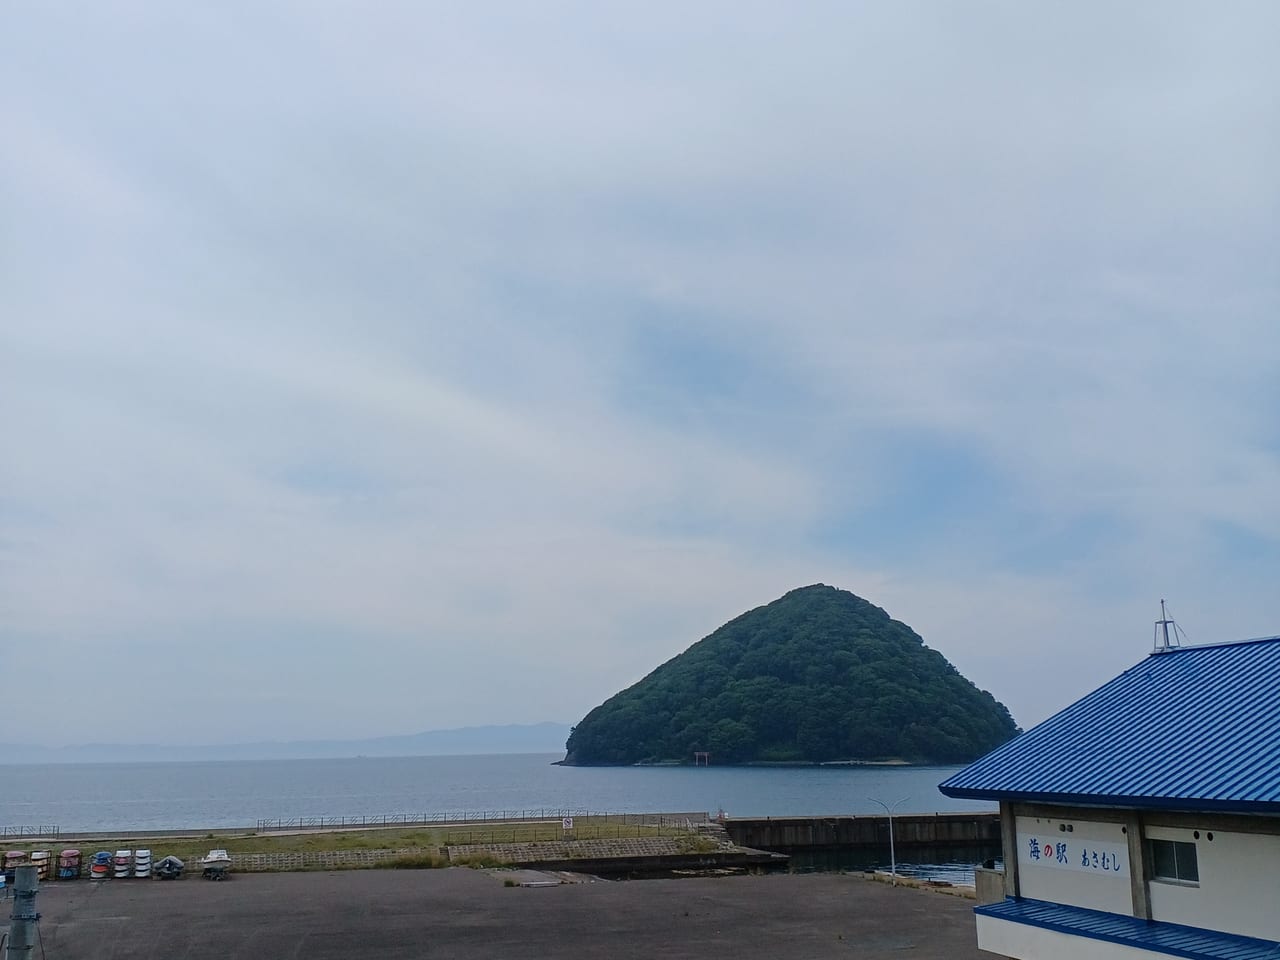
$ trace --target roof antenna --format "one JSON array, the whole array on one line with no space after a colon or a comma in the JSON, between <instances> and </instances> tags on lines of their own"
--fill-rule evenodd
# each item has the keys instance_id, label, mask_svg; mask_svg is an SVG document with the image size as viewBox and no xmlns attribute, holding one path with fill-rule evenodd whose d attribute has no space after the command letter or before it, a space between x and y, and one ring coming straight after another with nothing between
<instances>
[{"instance_id":1,"label":"roof antenna","mask_svg":"<svg viewBox=\"0 0 1280 960\"><path fill-rule=\"evenodd\" d=\"M1163 653L1181 647L1181 638L1185 638L1185 634L1172 618L1168 616L1166 610L1166 601L1161 598L1161 619L1155 622L1153 643L1154 647L1153 653ZM1170 627L1174 628L1171 635Z\"/></svg>"}]
</instances>

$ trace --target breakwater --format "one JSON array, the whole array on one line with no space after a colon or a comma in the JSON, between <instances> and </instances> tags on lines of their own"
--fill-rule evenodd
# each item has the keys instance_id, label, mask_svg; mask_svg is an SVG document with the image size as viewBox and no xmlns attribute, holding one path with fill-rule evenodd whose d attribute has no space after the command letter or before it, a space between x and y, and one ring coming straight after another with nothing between
<instances>
[{"instance_id":1,"label":"breakwater","mask_svg":"<svg viewBox=\"0 0 1280 960\"><path fill-rule=\"evenodd\" d=\"M885 849L889 842L889 818L882 815L859 815L855 816L800 817L725 818L722 822L732 841L739 846L789 853L810 850ZM998 851L1001 843L999 813L938 813L902 815L892 817L894 845L900 849L990 848Z\"/></svg>"}]
</instances>

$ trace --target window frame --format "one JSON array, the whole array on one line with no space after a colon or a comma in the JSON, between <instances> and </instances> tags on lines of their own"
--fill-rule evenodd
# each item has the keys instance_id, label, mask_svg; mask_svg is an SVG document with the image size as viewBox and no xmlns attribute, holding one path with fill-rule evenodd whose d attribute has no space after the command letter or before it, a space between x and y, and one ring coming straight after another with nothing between
<instances>
[{"instance_id":1,"label":"window frame","mask_svg":"<svg viewBox=\"0 0 1280 960\"><path fill-rule=\"evenodd\" d=\"M1197 844L1193 841L1155 838L1147 838L1150 872L1151 881L1183 886L1196 887L1200 885ZM1161 860L1172 860L1174 876L1157 873L1156 865ZM1168 849L1165 857L1157 857L1157 845L1167 845Z\"/></svg>"}]
</instances>

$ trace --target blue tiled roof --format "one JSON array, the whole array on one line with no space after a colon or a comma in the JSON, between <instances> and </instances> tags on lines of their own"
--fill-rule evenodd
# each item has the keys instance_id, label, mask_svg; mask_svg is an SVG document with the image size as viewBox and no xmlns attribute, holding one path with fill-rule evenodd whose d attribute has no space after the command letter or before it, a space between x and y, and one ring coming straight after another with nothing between
<instances>
[{"instance_id":1,"label":"blue tiled roof","mask_svg":"<svg viewBox=\"0 0 1280 960\"><path fill-rule=\"evenodd\" d=\"M1182 647L1154 654L1069 707L963 769L939 786L944 795L961 798L1280 814L1280 636L1237 643Z\"/></svg>"},{"instance_id":2,"label":"blue tiled roof","mask_svg":"<svg viewBox=\"0 0 1280 960\"><path fill-rule=\"evenodd\" d=\"M1177 924L1142 920L1137 918L1036 900L1010 898L1003 901L974 908L978 915L1025 924L1071 935L1110 942L1193 960L1273 960L1280 955L1280 942L1213 931Z\"/></svg>"}]
</instances>

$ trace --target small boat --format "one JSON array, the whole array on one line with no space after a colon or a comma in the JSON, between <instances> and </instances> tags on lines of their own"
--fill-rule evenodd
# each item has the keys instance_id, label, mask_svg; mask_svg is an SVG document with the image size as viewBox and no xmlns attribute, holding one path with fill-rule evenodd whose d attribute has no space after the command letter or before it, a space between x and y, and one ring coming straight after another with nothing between
<instances>
[{"instance_id":1,"label":"small boat","mask_svg":"<svg viewBox=\"0 0 1280 960\"><path fill-rule=\"evenodd\" d=\"M152 868L151 853L149 849L137 849L134 854L134 876L138 878L146 878L150 876Z\"/></svg>"},{"instance_id":2,"label":"small boat","mask_svg":"<svg viewBox=\"0 0 1280 960\"><path fill-rule=\"evenodd\" d=\"M113 859L114 878L128 878L132 871L133 850L117 850Z\"/></svg>"},{"instance_id":3,"label":"small boat","mask_svg":"<svg viewBox=\"0 0 1280 960\"><path fill-rule=\"evenodd\" d=\"M99 851L93 855L90 865L90 879L97 880L104 880L110 878L112 874L113 859L111 853L107 851Z\"/></svg>"},{"instance_id":4,"label":"small boat","mask_svg":"<svg viewBox=\"0 0 1280 960\"><path fill-rule=\"evenodd\" d=\"M207 855L199 861L202 867L202 874L206 879L223 880L231 864L231 859L225 849L211 849Z\"/></svg>"},{"instance_id":5,"label":"small boat","mask_svg":"<svg viewBox=\"0 0 1280 960\"><path fill-rule=\"evenodd\" d=\"M58 860L57 880L77 879L81 874L81 850L72 848L61 850Z\"/></svg>"},{"instance_id":6,"label":"small boat","mask_svg":"<svg viewBox=\"0 0 1280 960\"><path fill-rule=\"evenodd\" d=\"M153 878L168 880L178 879L181 875L185 866L185 862L174 856L166 856L155 864L152 873Z\"/></svg>"}]
</instances>

